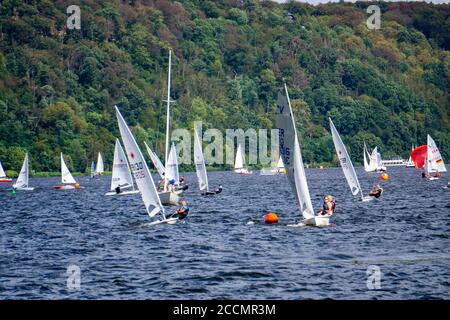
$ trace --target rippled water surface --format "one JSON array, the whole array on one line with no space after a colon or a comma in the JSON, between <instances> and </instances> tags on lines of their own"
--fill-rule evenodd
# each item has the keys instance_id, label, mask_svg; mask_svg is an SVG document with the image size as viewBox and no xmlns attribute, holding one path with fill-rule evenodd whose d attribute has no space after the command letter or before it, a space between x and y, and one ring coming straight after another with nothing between
<instances>
[{"instance_id":1,"label":"rippled water surface","mask_svg":"<svg viewBox=\"0 0 450 320\"><path fill-rule=\"evenodd\" d=\"M208 299L317 299L324 298L347 299L412 299L450 298L450 189L442 189L449 179L448 175L437 181L423 181L416 169L394 168L389 170L390 180L382 183L385 191L381 199L364 204L352 197L340 168L322 170L306 170L316 212L320 207L320 195L331 194L336 197L338 212L333 226L325 228L292 228L284 225L298 221L299 217L294 198L285 176L240 175L229 172L209 172L211 186L223 184L225 190L218 196L205 198L198 195L195 173L186 173L190 188L185 195L193 208L186 224L152 226L144 226L149 220L139 195L119 197L102 196L109 187L109 175L95 180L79 177L83 190L55 191L50 188L60 180L56 178L31 179L30 184L38 188L33 192L18 192L15 197L6 190L7 186L0 186L0 299ZM69 265L78 265L81 271L80 291L68 291L66 271ZM366 271L373 264L381 269L381 290L368 290ZM366 191L375 183L380 181L377 174L368 174L358 169L362 186ZM279 225L265 225L262 218L266 210L276 211L281 219Z\"/></svg>"}]
</instances>

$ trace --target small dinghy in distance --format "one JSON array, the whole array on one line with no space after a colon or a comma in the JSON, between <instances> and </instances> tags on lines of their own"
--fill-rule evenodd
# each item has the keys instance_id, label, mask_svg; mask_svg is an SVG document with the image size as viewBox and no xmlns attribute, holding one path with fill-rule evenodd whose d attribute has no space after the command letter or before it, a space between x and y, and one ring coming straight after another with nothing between
<instances>
[{"instance_id":1,"label":"small dinghy in distance","mask_svg":"<svg viewBox=\"0 0 450 320\"><path fill-rule=\"evenodd\" d=\"M177 222L179 218L166 218L164 209L155 186L151 175L142 153L137 144L131 132L116 105L115 107L116 115L121 135L133 175L145 206L147 212L150 218L153 218L160 213L160 218L148 224L149 225L166 224L173 224Z\"/></svg>"},{"instance_id":2,"label":"small dinghy in distance","mask_svg":"<svg viewBox=\"0 0 450 320\"><path fill-rule=\"evenodd\" d=\"M65 163L62 152L60 155L61 159L61 180L62 184L54 186L54 189L59 190L66 190L79 189L80 187L70 172L70 171Z\"/></svg>"},{"instance_id":3,"label":"small dinghy in distance","mask_svg":"<svg viewBox=\"0 0 450 320\"><path fill-rule=\"evenodd\" d=\"M33 187L29 187L29 166L28 153L26 153L25 156L21 170L18 178L14 184L13 183L13 187L15 190L28 191L33 191L34 189Z\"/></svg>"},{"instance_id":4,"label":"small dinghy in distance","mask_svg":"<svg viewBox=\"0 0 450 320\"><path fill-rule=\"evenodd\" d=\"M112 171L111 184L110 191L104 194L108 196L119 195L128 195L135 194L139 193L139 190L135 190L133 180L131 173L125 154L118 138L117 140L116 138L114 154L114 159ZM130 188L132 190L126 190ZM121 192L117 192L118 189Z\"/></svg>"},{"instance_id":5,"label":"small dinghy in distance","mask_svg":"<svg viewBox=\"0 0 450 320\"><path fill-rule=\"evenodd\" d=\"M103 174L104 172L104 165L102 156L100 152L98 154L97 163L95 171L95 175L99 176Z\"/></svg>"},{"instance_id":6,"label":"small dinghy in distance","mask_svg":"<svg viewBox=\"0 0 450 320\"><path fill-rule=\"evenodd\" d=\"M294 117L292 111L286 85L284 85L284 91L282 88L278 93L276 113L276 125L279 130L280 144L280 150L286 170L287 177L294 192L304 220L298 224L288 226L294 227L305 226L329 226L331 215L315 216L309 191L305 172L296 130Z\"/></svg>"},{"instance_id":7,"label":"small dinghy in distance","mask_svg":"<svg viewBox=\"0 0 450 320\"><path fill-rule=\"evenodd\" d=\"M240 174L253 174L253 172L248 170L245 166L245 158L241 144L239 144L237 149L236 154L235 161L234 172Z\"/></svg>"},{"instance_id":8,"label":"small dinghy in distance","mask_svg":"<svg viewBox=\"0 0 450 320\"><path fill-rule=\"evenodd\" d=\"M370 196L364 197L358 178L350 157L342 140L330 117L329 119L330 127L335 148L339 161L345 177L351 190L351 192L354 196L360 193L361 195L361 201L366 202L373 200L374 198Z\"/></svg>"},{"instance_id":9,"label":"small dinghy in distance","mask_svg":"<svg viewBox=\"0 0 450 320\"><path fill-rule=\"evenodd\" d=\"M206 196L218 194L222 191L222 186L218 187L215 192L209 191L209 186L206 168L202 149L201 142L196 129L194 129L194 162L196 167L196 171L198 183L201 194Z\"/></svg>"},{"instance_id":10,"label":"small dinghy in distance","mask_svg":"<svg viewBox=\"0 0 450 320\"><path fill-rule=\"evenodd\" d=\"M3 168L1 164L1 161L0 164L0 183L7 183L12 182L12 179L7 177Z\"/></svg>"}]
</instances>

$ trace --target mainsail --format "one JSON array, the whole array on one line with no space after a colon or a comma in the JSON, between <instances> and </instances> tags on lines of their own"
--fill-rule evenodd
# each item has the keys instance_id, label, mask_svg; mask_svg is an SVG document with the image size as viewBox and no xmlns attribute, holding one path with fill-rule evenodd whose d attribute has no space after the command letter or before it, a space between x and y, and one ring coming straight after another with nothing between
<instances>
[{"instance_id":1,"label":"mainsail","mask_svg":"<svg viewBox=\"0 0 450 320\"><path fill-rule=\"evenodd\" d=\"M116 114L121 135L128 157L133 175L148 213L150 217L153 217L160 212L161 212L164 217L164 210L159 197L151 175L141 151L138 146L131 132L116 105L115 105Z\"/></svg>"},{"instance_id":2,"label":"mainsail","mask_svg":"<svg viewBox=\"0 0 450 320\"><path fill-rule=\"evenodd\" d=\"M330 125L334 144L336 151L338 157L343 171L350 188L353 195L357 195L360 191L363 199L363 194L353 165L350 157L342 140L330 117L329 119Z\"/></svg>"},{"instance_id":3,"label":"mainsail","mask_svg":"<svg viewBox=\"0 0 450 320\"><path fill-rule=\"evenodd\" d=\"M280 152L285 166L288 179L295 194L303 216L305 219L314 218L314 212L310 196L299 143L295 126L295 122L292 111L286 85L285 85L283 90L279 91L277 100L276 121L277 128L279 129Z\"/></svg>"},{"instance_id":4,"label":"mainsail","mask_svg":"<svg viewBox=\"0 0 450 320\"><path fill-rule=\"evenodd\" d=\"M104 166L102 157L100 152L99 151L98 156L96 168L96 173L98 174L102 174L104 171Z\"/></svg>"},{"instance_id":5,"label":"mainsail","mask_svg":"<svg viewBox=\"0 0 450 320\"><path fill-rule=\"evenodd\" d=\"M202 148L201 141L196 130L194 128L194 159L200 191L204 192L208 192L209 190L207 174L204 158Z\"/></svg>"},{"instance_id":6,"label":"mainsail","mask_svg":"<svg viewBox=\"0 0 450 320\"><path fill-rule=\"evenodd\" d=\"M62 152L60 155L61 159L61 173L62 183L65 184L75 184L76 182L76 181L70 172L64 160Z\"/></svg>"},{"instance_id":7,"label":"mainsail","mask_svg":"<svg viewBox=\"0 0 450 320\"><path fill-rule=\"evenodd\" d=\"M243 154L243 150L242 149L241 144L239 144L236 152L235 163L234 169L241 169L243 168L245 163L245 159Z\"/></svg>"},{"instance_id":8,"label":"mainsail","mask_svg":"<svg viewBox=\"0 0 450 320\"><path fill-rule=\"evenodd\" d=\"M134 189L134 185L130 170L125 154L121 145L119 139L116 139L114 153L114 158L112 171L111 186L111 191L115 190L115 188L119 186L123 189L131 187Z\"/></svg>"},{"instance_id":9,"label":"mainsail","mask_svg":"<svg viewBox=\"0 0 450 320\"><path fill-rule=\"evenodd\" d=\"M165 168L161 161L155 152L148 146L146 142L144 142L147 152L149 155L151 159L153 164L161 178L163 179L165 174Z\"/></svg>"},{"instance_id":10,"label":"mainsail","mask_svg":"<svg viewBox=\"0 0 450 320\"><path fill-rule=\"evenodd\" d=\"M176 185L179 183L179 176L178 165L177 154L176 149L174 144L172 144L169 154L168 161L166 165L166 174L167 182L169 182L174 179Z\"/></svg>"},{"instance_id":11,"label":"mainsail","mask_svg":"<svg viewBox=\"0 0 450 320\"><path fill-rule=\"evenodd\" d=\"M21 170L19 175L18 178L13 186L13 188L17 189L24 188L28 188L29 181L29 168L28 157L28 153L26 153L25 156Z\"/></svg>"},{"instance_id":12,"label":"mainsail","mask_svg":"<svg viewBox=\"0 0 450 320\"><path fill-rule=\"evenodd\" d=\"M440 152L435 142L430 135L427 135L427 157L426 168L428 173L432 173L437 171L441 172L445 172L447 171L442 157Z\"/></svg>"},{"instance_id":13,"label":"mainsail","mask_svg":"<svg viewBox=\"0 0 450 320\"><path fill-rule=\"evenodd\" d=\"M1 164L1 161L0 164L0 178L5 178L6 176L5 172Z\"/></svg>"}]
</instances>

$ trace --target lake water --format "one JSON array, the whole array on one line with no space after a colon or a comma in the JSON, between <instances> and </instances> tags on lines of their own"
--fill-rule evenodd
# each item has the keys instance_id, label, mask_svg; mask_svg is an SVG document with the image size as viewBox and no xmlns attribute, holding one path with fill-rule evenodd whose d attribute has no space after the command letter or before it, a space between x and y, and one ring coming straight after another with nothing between
<instances>
[{"instance_id":1,"label":"lake water","mask_svg":"<svg viewBox=\"0 0 450 320\"><path fill-rule=\"evenodd\" d=\"M449 179L448 175L437 181L423 181L418 170L400 167L389 169L390 180L382 182L384 193L381 198L370 203L362 203L352 196L340 168L322 170L312 169L306 170L315 211L320 210L322 194L332 194L337 200L337 212L334 225L326 228L292 228L285 225L299 221L299 214L286 176L239 175L231 172L209 172L211 187L224 184L223 194L207 198L199 196L194 172L185 174L190 186L185 195L191 206L191 213L186 223L174 225L144 226L149 220L139 195L119 197L102 196L109 188L110 176L92 180L87 177L78 178L84 190L55 191L50 188L59 182L59 178L30 179L30 185L38 188L33 192L18 192L15 197L6 190L7 186L0 186L0 299L288 299L413 299L450 298L450 189L442 189ZM67 268L72 265L80 267L80 290L70 290L67 284ZM368 174L357 168L361 183L366 192L375 183L381 182L377 174ZM366 275L370 265L381 271L379 289L369 290L366 282L377 274ZM264 225L263 218L266 210L277 212L281 222L277 225Z\"/></svg>"}]
</instances>

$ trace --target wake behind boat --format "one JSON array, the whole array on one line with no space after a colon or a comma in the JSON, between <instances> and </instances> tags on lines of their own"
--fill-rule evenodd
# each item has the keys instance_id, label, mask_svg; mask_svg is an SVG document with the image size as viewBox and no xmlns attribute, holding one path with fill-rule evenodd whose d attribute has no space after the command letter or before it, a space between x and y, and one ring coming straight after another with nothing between
<instances>
[{"instance_id":1,"label":"wake behind boat","mask_svg":"<svg viewBox=\"0 0 450 320\"><path fill-rule=\"evenodd\" d=\"M332 215L315 215L311 200L305 172L296 130L294 118L286 85L279 91L277 100L276 117L276 125L279 130L280 144L280 153L282 156L289 182L294 192L303 217L303 219L300 223L288 226L298 227L306 225L309 226L329 226Z\"/></svg>"}]
</instances>

